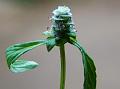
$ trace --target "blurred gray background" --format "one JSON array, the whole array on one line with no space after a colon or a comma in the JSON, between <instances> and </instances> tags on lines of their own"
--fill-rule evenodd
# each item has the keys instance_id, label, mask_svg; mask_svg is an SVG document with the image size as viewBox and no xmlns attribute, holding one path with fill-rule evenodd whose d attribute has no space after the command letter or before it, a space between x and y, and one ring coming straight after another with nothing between
<instances>
[{"instance_id":1,"label":"blurred gray background","mask_svg":"<svg viewBox=\"0 0 120 89\"><path fill-rule=\"evenodd\" d=\"M8 69L7 64L6 66L5 50L9 45L17 43L45 38L42 34L43 30L44 32L50 24L49 18L50 18L52 14L51 12L60 5L65 5L70 7L73 14L73 18L76 25L77 35L78 39L87 50L87 51L94 59L97 69L97 89L120 89L120 51L120 0L0 0L0 89L59 89L60 64L59 50L56 46L49 54L44 46L39 47L29 52L22 57L30 59L40 63L40 66L33 70L24 73L16 74L11 73ZM66 43L67 72L66 85L66 89L82 89L83 81L83 70L80 52L72 46Z\"/></svg>"}]
</instances>

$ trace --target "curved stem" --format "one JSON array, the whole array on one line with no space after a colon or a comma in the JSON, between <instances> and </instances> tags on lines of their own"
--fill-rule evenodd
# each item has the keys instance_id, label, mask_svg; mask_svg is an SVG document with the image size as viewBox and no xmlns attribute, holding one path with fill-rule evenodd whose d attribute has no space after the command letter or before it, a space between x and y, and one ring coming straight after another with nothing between
<instances>
[{"instance_id":1,"label":"curved stem","mask_svg":"<svg viewBox=\"0 0 120 89\"><path fill-rule=\"evenodd\" d=\"M65 89L65 84L66 70L66 65L65 54L65 50L64 45L62 45L60 46L60 50L61 64L61 74L60 85L60 89Z\"/></svg>"}]
</instances>

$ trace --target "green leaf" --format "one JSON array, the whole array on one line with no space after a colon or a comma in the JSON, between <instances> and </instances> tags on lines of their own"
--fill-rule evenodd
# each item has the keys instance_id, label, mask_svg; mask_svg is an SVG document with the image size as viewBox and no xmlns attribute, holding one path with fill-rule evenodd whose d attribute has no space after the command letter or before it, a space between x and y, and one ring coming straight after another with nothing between
<instances>
[{"instance_id":1,"label":"green leaf","mask_svg":"<svg viewBox=\"0 0 120 89\"><path fill-rule=\"evenodd\" d=\"M36 68L38 65L39 64L33 61L21 60L16 60L12 65L11 63L10 69L12 72L17 73L26 71Z\"/></svg>"},{"instance_id":2,"label":"green leaf","mask_svg":"<svg viewBox=\"0 0 120 89\"><path fill-rule=\"evenodd\" d=\"M46 44L48 52L50 52L55 45L56 45L56 42L55 38L51 37L48 37L47 39L47 43Z\"/></svg>"},{"instance_id":3,"label":"green leaf","mask_svg":"<svg viewBox=\"0 0 120 89\"><path fill-rule=\"evenodd\" d=\"M7 63L10 70L11 68L12 63L14 66L14 64L20 56L29 51L32 50L32 49L44 44L46 44L46 40L38 40L36 41L27 42L23 43L17 44L11 46L6 49L6 53ZM17 61L17 63L18 63L18 62Z\"/></svg>"},{"instance_id":4,"label":"green leaf","mask_svg":"<svg viewBox=\"0 0 120 89\"><path fill-rule=\"evenodd\" d=\"M92 59L85 51L81 45L74 39L70 38L70 42L68 43L70 43L77 47L80 51L82 55L82 59L84 68L84 89L96 89L96 68Z\"/></svg>"}]
</instances>

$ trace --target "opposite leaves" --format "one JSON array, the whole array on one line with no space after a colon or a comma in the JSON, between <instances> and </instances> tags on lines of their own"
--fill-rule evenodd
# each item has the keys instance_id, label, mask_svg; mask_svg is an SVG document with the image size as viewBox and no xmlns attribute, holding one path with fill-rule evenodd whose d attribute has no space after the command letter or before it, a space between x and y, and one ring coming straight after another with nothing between
<instances>
[{"instance_id":1,"label":"opposite leaves","mask_svg":"<svg viewBox=\"0 0 120 89\"><path fill-rule=\"evenodd\" d=\"M71 38L70 39L70 43L77 47L80 51L82 55L82 59L84 68L84 89L96 89L96 69L93 61L88 55L85 51L75 39Z\"/></svg>"},{"instance_id":2,"label":"opposite leaves","mask_svg":"<svg viewBox=\"0 0 120 89\"><path fill-rule=\"evenodd\" d=\"M21 60L17 60L20 56L29 51L32 50L32 49L44 44L46 44L46 40L36 40L38 41L33 41L24 43L16 44L11 46L6 49L6 53L7 63L9 68L12 72L16 72L16 73L20 72L24 72L25 71L30 70L38 66L38 64L36 62L24 60L20 59Z\"/></svg>"}]
</instances>

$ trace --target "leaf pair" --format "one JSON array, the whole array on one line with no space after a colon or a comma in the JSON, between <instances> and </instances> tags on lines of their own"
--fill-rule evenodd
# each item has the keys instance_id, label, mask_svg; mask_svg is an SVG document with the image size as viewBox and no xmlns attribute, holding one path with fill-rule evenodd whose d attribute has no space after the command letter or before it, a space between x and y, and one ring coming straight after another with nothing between
<instances>
[{"instance_id":1,"label":"leaf pair","mask_svg":"<svg viewBox=\"0 0 120 89\"><path fill-rule=\"evenodd\" d=\"M51 50L56 44L55 38L53 37L49 37L45 40L39 40L28 42L17 44L11 46L6 49L6 54L7 62L8 66L11 71L16 73L21 72L22 72L36 68L38 65L39 64L33 61L29 61L24 59L22 59L17 60L20 56L29 51L32 50L32 49L37 47L41 45L45 45L45 43L48 51L48 52L51 51Z\"/></svg>"},{"instance_id":2,"label":"leaf pair","mask_svg":"<svg viewBox=\"0 0 120 89\"><path fill-rule=\"evenodd\" d=\"M70 39L69 43L70 43L75 46L79 49L82 55L82 59L84 68L84 89L96 89L96 69L93 61L85 51L83 48L75 39L71 38Z\"/></svg>"},{"instance_id":3,"label":"leaf pair","mask_svg":"<svg viewBox=\"0 0 120 89\"><path fill-rule=\"evenodd\" d=\"M33 49L34 48L38 47L38 46L46 44L47 46L47 50L49 51L56 45L55 38L49 38L51 37L47 38L47 40L40 40L34 41L18 44L13 45L7 48L6 52L7 62L9 68L12 72L19 73L17 72L22 72L36 68L38 65L39 64L33 61L30 61L22 59L17 60L20 56L29 51ZM79 49L82 55L82 59L84 68L84 89L95 89L96 87L96 69L93 61L92 60L85 51L76 40L77 39L72 38L71 36L69 42L70 43L75 46Z\"/></svg>"},{"instance_id":4,"label":"leaf pair","mask_svg":"<svg viewBox=\"0 0 120 89\"><path fill-rule=\"evenodd\" d=\"M45 40L35 40L37 41L25 42L27 43L16 44L11 46L7 48L6 52L7 62L8 66L11 71L16 73L20 72L24 72L25 71L30 70L38 66L38 63L34 62L35 61L30 61L22 59L17 60L20 56L29 51L33 49L34 48L38 47L38 46L46 44L47 41Z\"/></svg>"}]
</instances>

